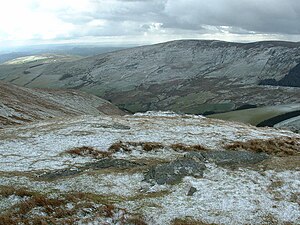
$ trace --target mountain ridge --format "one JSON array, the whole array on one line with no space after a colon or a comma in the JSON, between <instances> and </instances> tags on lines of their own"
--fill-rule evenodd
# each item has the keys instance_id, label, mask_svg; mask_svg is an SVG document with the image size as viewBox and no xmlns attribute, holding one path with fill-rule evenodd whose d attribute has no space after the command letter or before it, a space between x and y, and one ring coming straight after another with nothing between
<instances>
[{"instance_id":1,"label":"mountain ridge","mask_svg":"<svg viewBox=\"0 0 300 225\"><path fill-rule=\"evenodd\" d=\"M258 85L265 80L272 79L276 81L286 78L291 70L300 64L300 43L292 42L272 41L248 43L237 43L209 40L179 40L159 44L137 47L99 55L78 60L73 62L51 63L29 68L26 64L17 66L0 65L0 79L29 87L38 87L74 89L79 89L96 95L108 100L122 108L132 112L155 110L172 110L177 112L201 114L207 112L219 112L230 111L246 104L265 105L287 104L299 102L300 96L298 88L264 85Z\"/></svg>"}]
</instances>

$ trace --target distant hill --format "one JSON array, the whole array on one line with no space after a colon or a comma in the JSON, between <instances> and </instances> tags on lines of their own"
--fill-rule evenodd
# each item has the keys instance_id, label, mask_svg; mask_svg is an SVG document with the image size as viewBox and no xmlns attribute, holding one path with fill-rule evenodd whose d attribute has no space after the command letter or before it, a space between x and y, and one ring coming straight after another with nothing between
<instances>
[{"instance_id":1,"label":"distant hill","mask_svg":"<svg viewBox=\"0 0 300 225\"><path fill-rule=\"evenodd\" d=\"M13 49L12 51L0 52L0 63L2 63L21 57L29 56L34 55L47 54L52 53L50 54L69 55L75 55L85 57L114 51L124 49L127 47L108 47L88 45L41 45L39 46L33 46L21 47Z\"/></svg>"},{"instance_id":2,"label":"distant hill","mask_svg":"<svg viewBox=\"0 0 300 225\"><path fill-rule=\"evenodd\" d=\"M15 65L0 65L0 79L24 86L31 87L62 88L70 88L83 90L104 98L124 109L133 112L153 110L171 110L184 113L206 114L229 111L249 105L257 106L299 103L300 96L299 85L300 44L291 42L278 42L274 41L250 43L233 43L218 41L183 40L127 49L98 55L70 62L55 62L42 64L26 63Z\"/></svg>"},{"instance_id":3,"label":"distant hill","mask_svg":"<svg viewBox=\"0 0 300 225\"><path fill-rule=\"evenodd\" d=\"M123 115L124 113L107 101L92 95L72 90L55 90L31 89L18 86L4 82L0 82L0 128L9 125L21 124L26 122L30 122L48 118L62 117L66 116L87 115Z\"/></svg>"}]
</instances>

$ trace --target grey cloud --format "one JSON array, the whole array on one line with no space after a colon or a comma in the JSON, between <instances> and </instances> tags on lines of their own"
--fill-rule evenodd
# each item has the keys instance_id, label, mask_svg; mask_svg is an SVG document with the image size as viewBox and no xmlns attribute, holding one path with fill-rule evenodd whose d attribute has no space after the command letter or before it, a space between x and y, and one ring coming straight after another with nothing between
<instances>
[{"instance_id":1,"label":"grey cloud","mask_svg":"<svg viewBox=\"0 0 300 225\"><path fill-rule=\"evenodd\" d=\"M105 36L114 35L138 35L150 29L151 23L162 23L161 28L172 33L176 32L181 33L188 32L193 33L197 32L200 34L207 32L228 32L234 34L250 34L254 33L265 34L300 34L300 0L196 0L113 0L90 0L93 5L93 10L79 14L68 10L59 12L59 17L63 20L72 23L80 28L84 31L76 32L72 35L101 35ZM106 25L102 27L94 28L89 31L85 24L97 19L106 20ZM212 31L206 27L215 27Z\"/></svg>"},{"instance_id":2,"label":"grey cloud","mask_svg":"<svg viewBox=\"0 0 300 225\"><path fill-rule=\"evenodd\" d=\"M229 26L262 33L277 33L300 34L300 1L296 0L226 0L212 0L208 1L184 0L171 1L169 0L166 6L165 13L177 23L180 27L193 27L197 28L199 24L203 25L220 26Z\"/></svg>"}]
</instances>

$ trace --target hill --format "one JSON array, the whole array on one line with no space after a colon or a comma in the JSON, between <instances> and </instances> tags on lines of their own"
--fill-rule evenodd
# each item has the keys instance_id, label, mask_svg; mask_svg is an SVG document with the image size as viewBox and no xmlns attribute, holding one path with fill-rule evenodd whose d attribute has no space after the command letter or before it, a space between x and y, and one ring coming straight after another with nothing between
<instances>
[{"instance_id":1,"label":"hill","mask_svg":"<svg viewBox=\"0 0 300 225\"><path fill-rule=\"evenodd\" d=\"M84 90L102 97L123 108L132 112L152 110L172 110L177 112L198 114L205 113L230 111L248 104L259 106L298 103L300 98L299 83L300 43L282 42L232 43L217 41L182 40L147 46L132 48L99 55L70 62L59 62L40 64L31 64L25 63L17 65L0 65L0 79L20 85L31 87L58 88L72 88Z\"/></svg>"},{"instance_id":2,"label":"hill","mask_svg":"<svg viewBox=\"0 0 300 225\"><path fill-rule=\"evenodd\" d=\"M92 95L72 90L56 90L32 89L21 87L8 83L0 81L0 129L8 125L21 124L25 122L30 122L48 118L82 115L88 114L91 115L99 115L108 114L123 115L124 113L107 101Z\"/></svg>"}]
</instances>

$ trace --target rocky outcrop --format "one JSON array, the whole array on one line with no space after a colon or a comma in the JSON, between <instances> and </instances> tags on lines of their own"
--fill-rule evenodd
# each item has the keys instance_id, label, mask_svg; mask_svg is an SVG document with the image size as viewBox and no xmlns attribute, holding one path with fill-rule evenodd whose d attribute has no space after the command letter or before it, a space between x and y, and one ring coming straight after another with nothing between
<instances>
[{"instance_id":1,"label":"rocky outcrop","mask_svg":"<svg viewBox=\"0 0 300 225\"><path fill-rule=\"evenodd\" d=\"M226 151L221 151L199 152L191 152L186 154L185 157L188 158L203 160L207 160L207 161L215 163L218 165L240 165L255 164L263 161L269 158L267 154L261 153L256 153L245 151L232 151L228 150Z\"/></svg>"},{"instance_id":2,"label":"rocky outcrop","mask_svg":"<svg viewBox=\"0 0 300 225\"><path fill-rule=\"evenodd\" d=\"M179 183L182 179L183 177L188 176L198 177L203 177L203 172L206 168L204 164L203 163L193 159L184 158L182 159L178 159L172 162L158 165L151 168L149 170L145 175L145 181L152 182L154 181L158 184L174 184Z\"/></svg>"}]
</instances>

